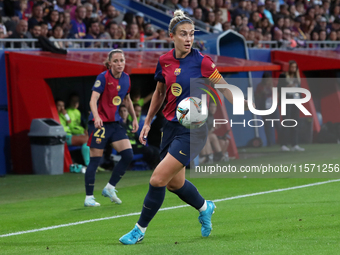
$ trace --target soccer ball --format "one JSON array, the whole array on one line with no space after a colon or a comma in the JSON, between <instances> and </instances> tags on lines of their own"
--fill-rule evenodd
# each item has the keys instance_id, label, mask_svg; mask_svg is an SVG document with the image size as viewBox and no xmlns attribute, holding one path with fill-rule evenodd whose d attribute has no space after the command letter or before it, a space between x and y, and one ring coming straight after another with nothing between
<instances>
[{"instance_id":1,"label":"soccer ball","mask_svg":"<svg viewBox=\"0 0 340 255\"><path fill-rule=\"evenodd\" d=\"M202 114L202 110L201 105L202 104L201 99L200 99L196 97L187 97L180 102L176 110L176 115L179 122L181 124L185 127L189 129L195 129L200 127L205 123L208 116L207 114L205 115Z\"/></svg>"}]
</instances>

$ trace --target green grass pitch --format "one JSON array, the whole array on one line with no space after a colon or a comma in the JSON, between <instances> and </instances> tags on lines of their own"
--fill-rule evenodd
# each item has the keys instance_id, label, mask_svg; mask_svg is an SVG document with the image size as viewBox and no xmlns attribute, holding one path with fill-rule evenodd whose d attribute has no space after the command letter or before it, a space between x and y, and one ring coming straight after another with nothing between
<instances>
[{"instance_id":1,"label":"green grass pitch","mask_svg":"<svg viewBox=\"0 0 340 255\"><path fill-rule=\"evenodd\" d=\"M201 237L197 211L190 207L181 207L158 212L149 226L143 241L137 245L125 246L119 243L118 239L133 228L139 216L127 214L140 212L152 171L134 172L129 171L118 185L119 195L123 202L122 206L113 204L108 199L101 196L101 190L108 181L110 173L96 173L95 197L102 206L95 208L87 208L83 207L84 197L84 176L80 174L66 174L58 176L10 175L0 179L0 254L159 254L325 254L339 254L340 246L340 183L337 179L289 178L188 178L194 183L205 198L213 200L233 197L233 199L216 202L217 207L213 216L213 230L209 238ZM325 164L340 164L340 145L334 144L305 146L306 151L301 153L275 153L279 148L248 149L240 153L244 159L232 162L235 164L275 164L279 162L302 164L308 163ZM162 208L176 207L185 203L168 191ZM284 189L309 184L324 182L329 180L333 182L288 190ZM252 196L240 197L241 195L252 194L265 191L269 192ZM54 229L41 230L43 227L58 226ZM66 225L81 221L87 221L82 224ZM11 236L4 236L9 233L18 233ZM255 157L248 157L256 153L260 154ZM37 232L16 232L38 230ZM270 192L278 189L284 190L277 192ZM88 220L102 219L92 222ZM123 217L112 218L119 215Z\"/></svg>"}]
</instances>

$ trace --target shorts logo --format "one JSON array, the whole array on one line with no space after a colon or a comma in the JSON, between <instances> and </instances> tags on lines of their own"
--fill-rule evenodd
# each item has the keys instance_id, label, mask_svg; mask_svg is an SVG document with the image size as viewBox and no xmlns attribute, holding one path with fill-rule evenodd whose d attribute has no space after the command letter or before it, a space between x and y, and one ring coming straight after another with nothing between
<instances>
[{"instance_id":1,"label":"shorts logo","mask_svg":"<svg viewBox=\"0 0 340 255\"><path fill-rule=\"evenodd\" d=\"M178 152L182 155L187 156L186 154L181 151L183 150L181 150Z\"/></svg>"},{"instance_id":2,"label":"shorts logo","mask_svg":"<svg viewBox=\"0 0 340 255\"><path fill-rule=\"evenodd\" d=\"M121 86L119 85L117 85L117 91L120 91L121 90Z\"/></svg>"},{"instance_id":3,"label":"shorts logo","mask_svg":"<svg viewBox=\"0 0 340 255\"><path fill-rule=\"evenodd\" d=\"M96 138L96 143L99 144L100 144L102 140L100 139L102 138Z\"/></svg>"},{"instance_id":4,"label":"shorts logo","mask_svg":"<svg viewBox=\"0 0 340 255\"><path fill-rule=\"evenodd\" d=\"M181 85L177 83L173 83L171 86L171 91L173 95L177 97L181 95L182 91L182 89Z\"/></svg>"},{"instance_id":5,"label":"shorts logo","mask_svg":"<svg viewBox=\"0 0 340 255\"><path fill-rule=\"evenodd\" d=\"M98 88L98 86L99 88L101 84L100 80L97 80L94 85L94 87Z\"/></svg>"},{"instance_id":6,"label":"shorts logo","mask_svg":"<svg viewBox=\"0 0 340 255\"><path fill-rule=\"evenodd\" d=\"M181 68L176 68L174 72L174 75L178 76L181 72Z\"/></svg>"},{"instance_id":7,"label":"shorts logo","mask_svg":"<svg viewBox=\"0 0 340 255\"><path fill-rule=\"evenodd\" d=\"M117 97L114 97L112 101L113 105L117 106L121 104L121 98L119 96L115 96Z\"/></svg>"}]
</instances>

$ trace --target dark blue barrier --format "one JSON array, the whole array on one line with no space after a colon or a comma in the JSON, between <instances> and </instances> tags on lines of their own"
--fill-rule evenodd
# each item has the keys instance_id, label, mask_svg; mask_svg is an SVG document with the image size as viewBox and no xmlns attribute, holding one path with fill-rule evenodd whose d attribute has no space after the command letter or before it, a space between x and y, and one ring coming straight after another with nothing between
<instances>
[{"instance_id":1,"label":"dark blue barrier","mask_svg":"<svg viewBox=\"0 0 340 255\"><path fill-rule=\"evenodd\" d=\"M10 161L9 128L8 111L7 90L6 71L5 56L4 51L0 49L0 124L1 122L0 129L0 176L2 176L9 172L10 168Z\"/></svg>"}]
</instances>

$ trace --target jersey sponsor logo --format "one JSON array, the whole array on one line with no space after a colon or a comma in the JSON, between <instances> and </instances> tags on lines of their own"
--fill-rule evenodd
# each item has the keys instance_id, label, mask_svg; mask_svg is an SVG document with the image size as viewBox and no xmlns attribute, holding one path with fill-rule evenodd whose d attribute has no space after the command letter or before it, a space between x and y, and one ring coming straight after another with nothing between
<instances>
[{"instance_id":1,"label":"jersey sponsor logo","mask_svg":"<svg viewBox=\"0 0 340 255\"><path fill-rule=\"evenodd\" d=\"M182 89L181 85L177 83L173 83L171 86L171 91L173 95L177 97L181 95L182 91Z\"/></svg>"},{"instance_id":2,"label":"jersey sponsor logo","mask_svg":"<svg viewBox=\"0 0 340 255\"><path fill-rule=\"evenodd\" d=\"M95 83L94 87L98 88L98 86L99 88L101 84L100 80L97 80Z\"/></svg>"},{"instance_id":3,"label":"jersey sponsor logo","mask_svg":"<svg viewBox=\"0 0 340 255\"><path fill-rule=\"evenodd\" d=\"M115 96L112 101L112 103L116 106L120 105L121 103L121 98L119 96Z\"/></svg>"},{"instance_id":4,"label":"jersey sponsor logo","mask_svg":"<svg viewBox=\"0 0 340 255\"><path fill-rule=\"evenodd\" d=\"M174 72L174 75L178 76L181 72L181 68L176 68Z\"/></svg>"},{"instance_id":5,"label":"jersey sponsor logo","mask_svg":"<svg viewBox=\"0 0 340 255\"><path fill-rule=\"evenodd\" d=\"M108 85L113 85L113 82L108 82Z\"/></svg>"},{"instance_id":6,"label":"jersey sponsor logo","mask_svg":"<svg viewBox=\"0 0 340 255\"><path fill-rule=\"evenodd\" d=\"M121 86L119 85L117 85L117 91L120 91L121 90Z\"/></svg>"},{"instance_id":7,"label":"jersey sponsor logo","mask_svg":"<svg viewBox=\"0 0 340 255\"><path fill-rule=\"evenodd\" d=\"M172 64L167 64L169 65L165 64L165 67L167 67L171 65Z\"/></svg>"},{"instance_id":8,"label":"jersey sponsor logo","mask_svg":"<svg viewBox=\"0 0 340 255\"><path fill-rule=\"evenodd\" d=\"M211 66L213 70L216 66L213 62L211 65Z\"/></svg>"}]
</instances>

